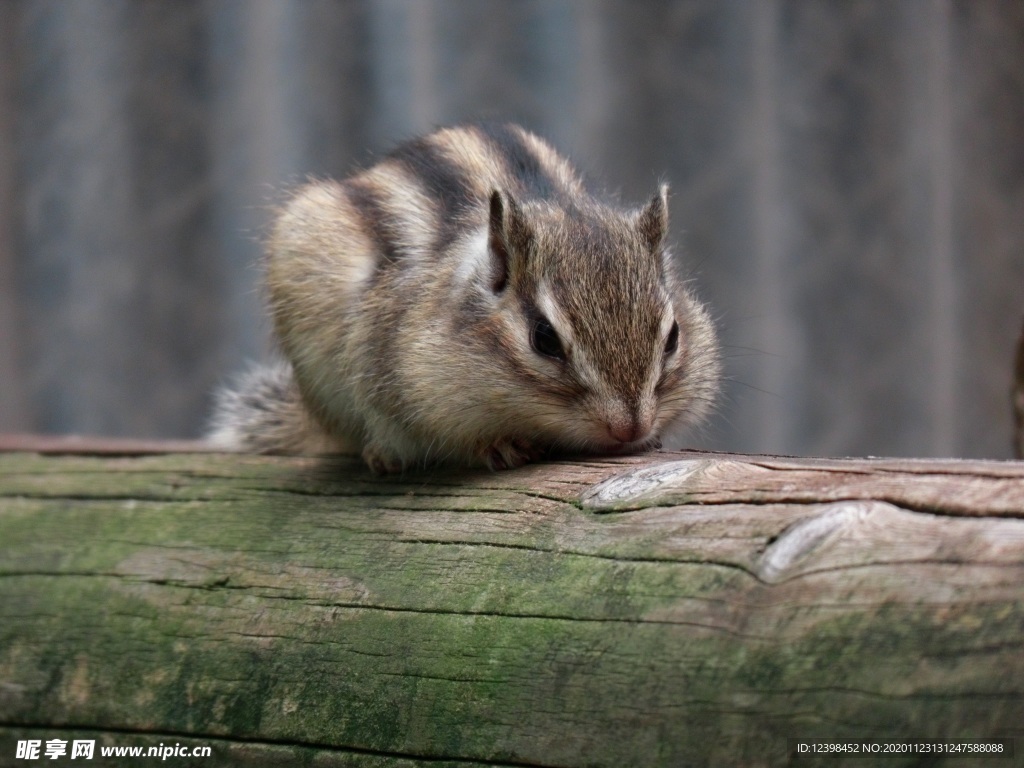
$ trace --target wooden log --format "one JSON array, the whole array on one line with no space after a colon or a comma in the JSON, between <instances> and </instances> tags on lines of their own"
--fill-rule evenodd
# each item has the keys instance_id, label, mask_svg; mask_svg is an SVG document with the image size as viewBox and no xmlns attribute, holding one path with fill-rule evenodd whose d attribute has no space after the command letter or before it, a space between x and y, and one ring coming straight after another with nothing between
<instances>
[{"instance_id":1,"label":"wooden log","mask_svg":"<svg viewBox=\"0 0 1024 768\"><path fill-rule=\"evenodd\" d=\"M793 758L790 740L1015 739L1017 755L992 765L1021 764L1024 730L1024 464L1014 462L796 459L684 452L542 464L508 472L432 472L397 478L372 476L354 461L203 454L133 455L132 445L106 446L106 455L75 455L67 446L37 444L39 452L0 453L0 765L10 764L17 739L96 739L98 744L209 745L213 758L169 765L584 766L780 765ZM960 765L953 758L904 753L884 765Z\"/></svg>"}]
</instances>

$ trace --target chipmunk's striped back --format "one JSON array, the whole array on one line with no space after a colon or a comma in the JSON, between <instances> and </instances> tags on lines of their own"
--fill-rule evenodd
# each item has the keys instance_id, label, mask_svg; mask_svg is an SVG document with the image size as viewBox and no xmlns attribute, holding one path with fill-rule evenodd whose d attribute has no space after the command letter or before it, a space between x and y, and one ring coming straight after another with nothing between
<instances>
[{"instance_id":1,"label":"chipmunk's striped back","mask_svg":"<svg viewBox=\"0 0 1024 768\"><path fill-rule=\"evenodd\" d=\"M493 191L501 188L520 200L544 199L567 205L586 194L576 171L543 140L515 125L486 124L443 129L400 146L379 163L343 183L346 196L386 263L395 263L403 258L442 253L470 228L477 226Z\"/></svg>"}]
</instances>

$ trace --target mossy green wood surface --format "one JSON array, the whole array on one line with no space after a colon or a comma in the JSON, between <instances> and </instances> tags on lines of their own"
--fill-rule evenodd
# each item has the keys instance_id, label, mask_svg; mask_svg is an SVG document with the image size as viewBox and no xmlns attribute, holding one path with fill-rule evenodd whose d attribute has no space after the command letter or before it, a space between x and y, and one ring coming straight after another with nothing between
<instances>
[{"instance_id":1,"label":"mossy green wood surface","mask_svg":"<svg viewBox=\"0 0 1024 768\"><path fill-rule=\"evenodd\" d=\"M790 761L786 738L1013 738L1024 753L1024 465L1012 463L815 461L683 454L544 464L504 473L439 473L377 479L354 463L210 454L104 457L0 454L0 765L13 764L16 739L89 737L111 744L209 743L215 756L195 765L474 765L584 766L779 765ZM884 765L914 765L919 758L896 758Z\"/></svg>"}]
</instances>

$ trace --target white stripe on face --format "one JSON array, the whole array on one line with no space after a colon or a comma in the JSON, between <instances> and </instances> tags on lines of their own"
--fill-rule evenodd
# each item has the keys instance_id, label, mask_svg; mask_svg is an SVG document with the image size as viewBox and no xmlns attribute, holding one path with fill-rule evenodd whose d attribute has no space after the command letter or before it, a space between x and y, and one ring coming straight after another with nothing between
<instances>
[{"instance_id":1,"label":"white stripe on face","mask_svg":"<svg viewBox=\"0 0 1024 768\"><path fill-rule=\"evenodd\" d=\"M455 284L460 288L486 274L491 266L491 256L488 243L488 227L483 227L456 244L454 250L457 260L457 265L454 275Z\"/></svg>"}]
</instances>

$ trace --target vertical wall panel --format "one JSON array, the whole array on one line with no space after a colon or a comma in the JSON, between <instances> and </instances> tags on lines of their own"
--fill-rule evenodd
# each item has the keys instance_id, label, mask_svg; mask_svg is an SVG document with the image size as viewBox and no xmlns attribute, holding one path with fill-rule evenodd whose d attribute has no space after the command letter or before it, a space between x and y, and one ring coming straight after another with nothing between
<instances>
[{"instance_id":1,"label":"vertical wall panel","mask_svg":"<svg viewBox=\"0 0 1024 768\"><path fill-rule=\"evenodd\" d=\"M799 429L806 449L816 453L911 453L931 451L928 400L920 396L930 357L922 336L927 262L923 244L909 230L907 202L909 180L905 160L905 106L909 98L906 58L912 35L902 3L860 2L836 4L787 2L780 45L784 60L782 78L794 88L786 129L786 194L796 211L796 268L792 276L806 341L807 395Z\"/></svg>"},{"instance_id":2,"label":"vertical wall panel","mask_svg":"<svg viewBox=\"0 0 1024 768\"><path fill-rule=\"evenodd\" d=\"M308 122L304 108L310 95L303 85L301 62L304 39L297 12L301 4L290 0L217 0L207 4L209 25L208 44L211 95L209 115L212 194L211 207L223 285L223 340L218 358L225 374L266 354L270 336L259 285L260 242L279 186L297 181L304 159L303 132Z\"/></svg>"},{"instance_id":3,"label":"vertical wall panel","mask_svg":"<svg viewBox=\"0 0 1024 768\"><path fill-rule=\"evenodd\" d=\"M908 95L903 139L907 180L908 210L907 214L908 240L920 249L921 272L920 331L912 343L920 343L927 352L917 389L926 403L930 433L925 437L929 453L948 456L958 453L956 407L960 374L962 311L958 261L954 241L961 219L954 204L954 189L960 184L959 167L955 153L952 25L950 0L916 0L906 5L908 36Z\"/></svg>"},{"instance_id":4,"label":"vertical wall panel","mask_svg":"<svg viewBox=\"0 0 1024 768\"><path fill-rule=\"evenodd\" d=\"M23 298L20 294L17 269L14 228L18 209L15 180L17 139L15 130L18 107L16 80L18 61L16 54L16 33L19 8L0 14L0 429L24 431L32 428L31 411L28 400L22 354L23 346L23 332L20 321Z\"/></svg>"},{"instance_id":5,"label":"vertical wall panel","mask_svg":"<svg viewBox=\"0 0 1024 768\"><path fill-rule=\"evenodd\" d=\"M371 32L370 3L365 0L353 0L340 3L335 0L301 0L292 6L298 19L296 68L282 86L290 92L291 108L302 115L302 154L298 169L302 174L339 175L349 172L354 162L366 163L370 151L386 148L390 140L381 136L375 120L378 86L374 57L377 41Z\"/></svg>"},{"instance_id":6,"label":"vertical wall panel","mask_svg":"<svg viewBox=\"0 0 1024 768\"><path fill-rule=\"evenodd\" d=\"M114 115L125 127L126 184L130 197L127 207L129 240L120 245L117 254L87 253L87 259L117 258L115 269L122 284L106 309L105 328L117 326L115 371L98 370L99 379L112 375L124 377L124 402L161 404L159 408L131 407L114 422L118 431L146 435L188 435L200 430L212 385L217 377L213 354L238 311L226 298L238 283L234 275L225 275L219 264L223 252L214 232L209 107L211 97L207 60L198 54L208 46L205 10L200 0L186 0L170 5L159 0L130 0L125 6L120 30L113 30L123 47L121 80L125 98Z\"/></svg>"},{"instance_id":7,"label":"vertical wall panel","mask_svg":"<svg viewBox=\"0 0 1024 768\"><path fill-rule=\"evenodd\" d=\"M752 425L757 440L751 448L762 451L789 452L799 451L801 416L806 403L809 374L805 357L806 344L797 298L803 264L793 232L793 196L787 186L784 123L792 118L786 113L793 103L786 88L790 81L783 73L784 52L779 43L782 37L782 3L773 0L758 3L751 19L749 67L751 96L742 123L746 125L744 140L748 157L750 245L746 256L753 279L749 300L757 321L752 349L758 350L756 365L746 368L757 391L771 397L743 419Z\"/></svg>"},{"instance_id":8,"label":"vertical wall panel","mask_svg":"<svg viewBox=\"0 0 1024 768\"><path fill-rule=\"evenodd\" d=\"M434 0L412 3L401 0L382 0L370 4L368 8L372 41L370 51L374 77L373 117L376 132L393 142L427 130L441 120L438 35L443 20L438 12L439 6Z\"/></svg>"},{"instance_id":9,"label":"vertical wall panel","mask_svg":"<svg viewBox=\"0 0 1024 768\"><path fill-rule=\"evenodd\" d=\"M571 106L551 102L552 86L570 77L573 73L550 68L550 35L555 34L568 49L574 48L576 34L567 13L558 13L558 5L531 0L519 3L494 3L489 0L464 0L458 4L448 0L442 4L437 27L438 96L445 122L473 119L515 119L546 133L548 116L566 108L571 112ZM561 28L553 32L550 27L552 13L562 20Z\"/></svg>"}]
</instances>

